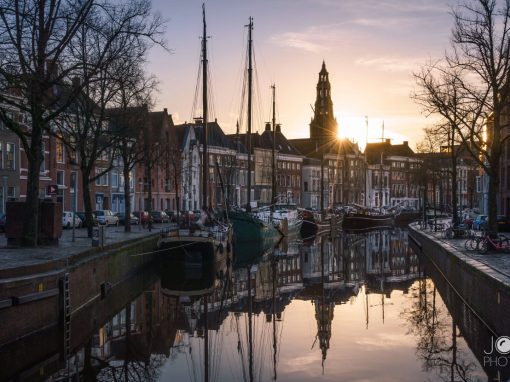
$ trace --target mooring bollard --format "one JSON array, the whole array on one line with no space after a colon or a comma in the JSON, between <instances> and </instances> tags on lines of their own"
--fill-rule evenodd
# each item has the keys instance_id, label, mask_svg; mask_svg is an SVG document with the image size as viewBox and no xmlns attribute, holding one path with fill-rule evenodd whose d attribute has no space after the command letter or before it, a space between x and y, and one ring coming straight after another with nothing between
<instances>
[{"instance_id":1,"label":"mooring bollard","mask_svg":"<svg viewBox=\"0 0 510 382\"><path fill-rule=\"evenodd\" d=\"M99 245L99 227L93 227L92 234L92 247L98 247Z\"/></svg>"},{"instance_id":2,"label":"mooring bollard","mask_svg":"<svg viewBox=\"0 0 510 382\"><path fill-rule=\"evenodd\" d=\"M99 226L97 227L93 227L92 236L92 246L95 247L103 247L105 242L105 227L103 226Z\"/></svg>"}]
</instances>

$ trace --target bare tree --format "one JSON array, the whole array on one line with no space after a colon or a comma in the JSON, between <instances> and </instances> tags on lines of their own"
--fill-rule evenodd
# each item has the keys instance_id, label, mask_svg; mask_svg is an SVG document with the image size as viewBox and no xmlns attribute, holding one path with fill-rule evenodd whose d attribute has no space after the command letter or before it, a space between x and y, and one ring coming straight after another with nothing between
<instances>
[{"instance_id":1,"label":"bare tree","mask_svg":"<svg viewBox=\"0 0 510 382\"><path fill-rule=\"evenodd\" d=\"M161 31L162 25L158 18L151 19L149 0L137 0L114 8L108 7L106 15L91 13L91 17L102 25L113 24L105 29L96 29L93 24L83 25L71 46L77 59L84 63L80 78L89 78L73 105L77 124L63 122L59 126L59 130L67 145L79 153L79 162L81 170L86 223L90 237L93 225L90 187L93 182L105 175L112 169L114 159L118 158L119 140L124 135L117 131L110 131L108 123L109 109L120 104L127 106L131 99L142 99L142 89L146 84L141 69L146 53ZM96 62L95 58L106 50L105 57L93 75L88 74L89 69ZM129 177L124 180L129 184Z\"/></svg>"},{"instance_id":2,"label":"bare tree","mask_svg":"<svg viewBox=\"0 0 510 382\"><path fill-rule=\"evenodd\" d=\"M80 27L84 24L95 5L93 0L32 0L22 1L0 0L0 103L29 116L30 130L23 129L7 108L0 108L0 120L18 136L28 160L28 170L25 214L23 218L23 232L22 245L37 246L38 230L39 176L41 165L44 160L43 145L43 134L49 130L50 124L69 106L78 92L71 92L66 100L56 96L55 91L66 79L80 68L80 63L69 56L69 46Z\"/></svg>"},{"instance_id":3,"label":"bare tree","mask_svg":"<svg viewBox=\"0 0 510 382\"><path fill-rule=\"evenodd\" d=\"M90 90L83 92L92 82L106 80L104 66L113 59L121 57L127 46L143 40L156 41L161 31L162 22L159 17L150 18L150 0L132 0L127 3L111 3L105 0L28 0L24 1L0 0L0 103L29 116L31 128L23 129L7 108L0 108L0 120L19 137L28 160L27 192L22 241L24 245L37 245L38 225L39 173L41 165L44 160L43 137L44 133L54 133L52 127L73 104L86 102ZM76 76L80 78L78 86L69 87L70 79ZM60 92L63 87L69 91Z\"/></svg>"},{"instance_id":4,"label":"bare tree","mask_svg":"<svg viewBox=\"0 0 510 382\"><path fill-rule=\"evenodd\" d=\"M468 116L465 107L466 94L461 85L461 72L453 68L435 63L424 67L420 72L414 74L419 90L413 94L413 98L420 103L427 114L437 114L441 116L441 121L434 126L426 129L426 133L441 149L446 141L450 161L450 165L446 171L448 176L447 183L451 178L451 188L452 220L453 224L458 224L457 175L457 169L458 159L461 149L465 145L458 132L465 129L463 122Z\"/></svg>"},{"instance_id":5,"label":"bare tree","mask_svg":"<svg viewBox=\"0 0 510 382\"><path fill-rule=\"evenodd\" d=\"M497 230L497 200L495 196L499 192L500 180L500 164L503 145L510 136L506 130L508 118L506 110L510 94L510 1L498 2L494 0L477 0L471 2L467 2L454 10L454 28L452 36L452 51L446 57L443 65L428 75L430 87L424 87L424 91L430 91L431 99L431 111L439 113L450 122L458 135L475 160L483 169L489 178L489 227L493 230ZM454 96L457 102L450 102Z\"/></svg>"}]
</instances>

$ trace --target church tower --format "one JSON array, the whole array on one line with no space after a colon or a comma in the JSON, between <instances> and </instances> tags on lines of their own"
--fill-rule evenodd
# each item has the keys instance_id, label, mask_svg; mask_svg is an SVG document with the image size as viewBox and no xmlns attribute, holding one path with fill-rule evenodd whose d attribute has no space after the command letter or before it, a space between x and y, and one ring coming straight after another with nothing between
<instances>
[{"instance_id":1,"label":"church tower","mask_svg":"<svg viewBox=\"0 0 510 382\"><path fill-rule=\"evenodd\" d=\"M333 114L333 104L331 98L331 86L329 80L329 75L323 60L322 68L319 74L319 79L316 88L316 98L314 110L314 116L310 124L310 139L319 140L324 142L336 139L337 137L338 124Z\"/></svg>"}]
</instances>

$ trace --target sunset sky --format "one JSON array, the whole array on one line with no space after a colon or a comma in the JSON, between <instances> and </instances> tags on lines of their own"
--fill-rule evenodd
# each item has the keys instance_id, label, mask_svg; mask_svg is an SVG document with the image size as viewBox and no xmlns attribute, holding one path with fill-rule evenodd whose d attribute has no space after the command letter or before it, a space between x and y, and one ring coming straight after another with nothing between
<instances>
[{"instance_id":1,"label":"sunset sky","mask_svg":"<svg viewBox=\"0 0 510 382\"><path fill-rule=\"evenodd\" d=\"M315 100L315 88L323 58L330 74L335 115L339 123L340 135L352 138L363 146L365 142L365 115L369 122L369 142L381 137L381 127L384 120L386 138L393 138L395 143L408 139L413 148L420 139L423 128L434 121L423 116L419 108L409 97L414 88L412 73L429 60L440 58L448 46L452 26L451 5L456 3L440 0L211 0L205 2L209 38L208 48L213 95L211 119L216 118L226 133L235 132L235 125L239 115L242 86L243 61L246 50L248 16L255 18L253 35L258 77L256 85L261 92L254 99L256 103L255 128L263 129L262 122L270 120L270 84L276 83L278 120L282 125L283 133L290 138L308 137L312 111L310 106ZM148 70L160 79L160 92L157 97L156 109L168 108L177 124L191 119L200 55L200 38L202 25L201 0L153 0L153 7L168 20L166 38L172 54L155 47L151 52Z\"/></svg>"}]
</instances>

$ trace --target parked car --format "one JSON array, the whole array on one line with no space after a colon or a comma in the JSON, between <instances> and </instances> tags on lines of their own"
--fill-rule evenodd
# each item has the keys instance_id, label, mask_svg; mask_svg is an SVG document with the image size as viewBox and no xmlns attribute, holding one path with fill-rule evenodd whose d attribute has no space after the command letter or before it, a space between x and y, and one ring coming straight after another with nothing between
<instances>
[{"instance_id":1,"label":"parked car","mask_svg":"<svg viewBox=\"0 0 510 382\"><path fill-rule=\"evenodd\" d=\"M154 222L157 223L168 223L170 220L168 215L163 211L151 211L151 216Z\"/></svg>"},{"instance_id":2,"label":"parked car","mask_svg":"<svg viewBox=\"0 0 510 382\"><path fill-rule=\"evenodd\" d=\"M78 211L80 212L76 212L76 214L82 221L82 225L86 224L85 223L86 217L86 215L84 211ZM96 217L95 213L92 213L93 222L94 226L97 226L98 224L97 215Z\"/></svg>"},{"instance_id":3,"label":"parked car","mask_svg":"<svg viewBox=\"0 0 510 382\"><path fill-rule=\"evenodd\" d=\"M118 225L119 223L119 218L110 210L98 210L94 212L97 217L98 221L99 224L108 226L109 225Z\"/></svg>"},{"instance_id":4,"label":"parked car","mask_svg":"<svg viewBox=\"0 0 510 382\"><path fill-rule=\"evenodd\" d=\"M82 226L82 221L78 215L74 215L73 212L68 211L64 211L62 215L62 227L65 228L70 228L74 225L74 227L79 228ZM73 214L74 216L74 224L73 222Z\"/></svg>"},{"instance_id":5,"label":"parked car","mask_svg":"<svg viewBox=\"0 0 510 382\"><path fill-rule=\"evenodd\" d=\"M169 210L165 210L165 213L168 215L170 223L171 222L176 222L177 220L177 215L175 211Z\"/></svg>"},{"instance_id":6,"label":"parked car","mask_svg":"<svg viewBox=\"0 0 510 382\"><path fill-rule=\"evenodd\" d=\"M143 225L149 224L148 223L150 219L152 222L152 219L147 211L136 211L132 213L138 218L140 223Z\"/></svg>"},{"instance_id":7,"label":"parked car","mask_svg":"<svg viewBox=\"0 0 510 382\"><path fill-rule=\"evenodd\" d=\"M488 216L486 215L478 215L473 222L473 228L479 230L488 228L487 227L488 220L487 222Z\"/></svg>"},{"instance_id":8,"label":"parked car","mask_svg":"<svg viewBox=\"0 0 510 382\"><path fill-rule=\"evenodd\" d=\"M139 218L132 213L130 215L130 224L133 225L138 225L139 223ZM118 217L120 225L121 224L125 224L125 212L117 212L116 215Z\"/></svg>"},{"instance_id":9,"label":"parked car","mask_svg":"<svg viewBox=\"0 0 510 382\"><path fill-rule=\"evenodd\" d=\"M6 216L4 213L0 213L0 232L5 232Z\"/></svg>"}]
</instances>

